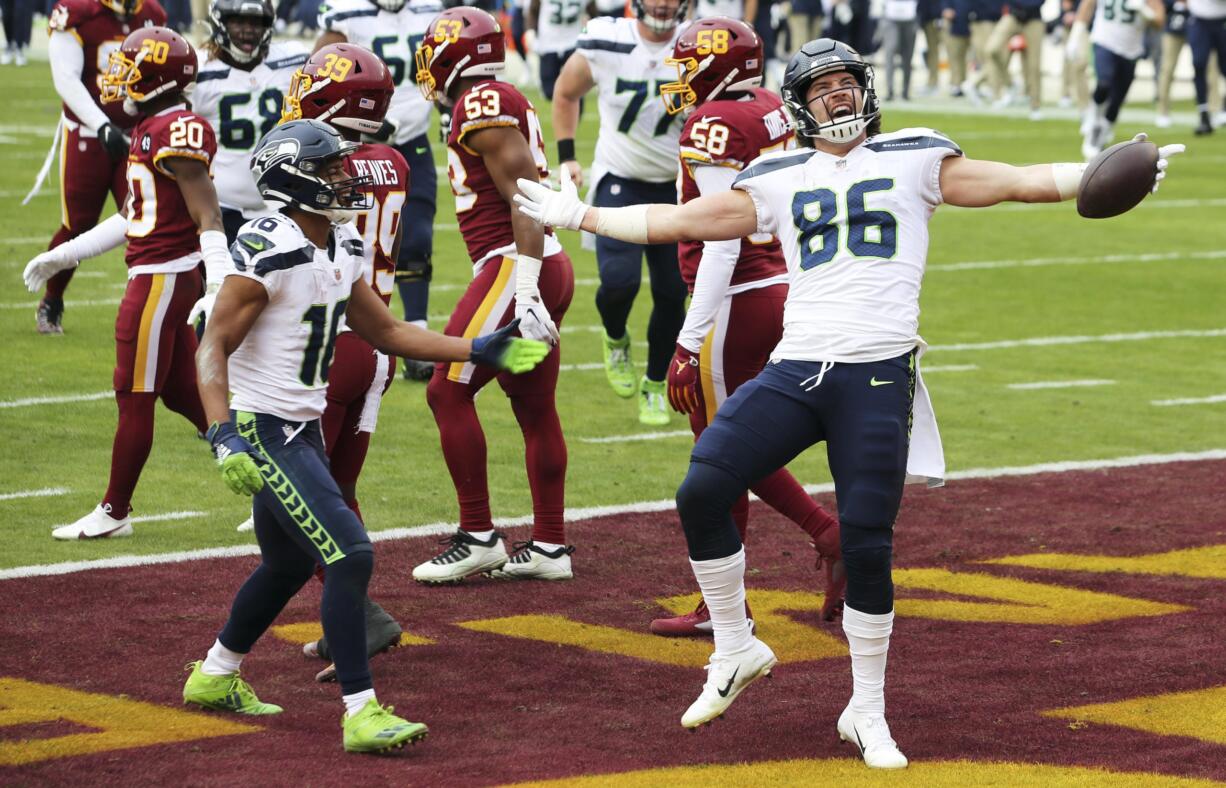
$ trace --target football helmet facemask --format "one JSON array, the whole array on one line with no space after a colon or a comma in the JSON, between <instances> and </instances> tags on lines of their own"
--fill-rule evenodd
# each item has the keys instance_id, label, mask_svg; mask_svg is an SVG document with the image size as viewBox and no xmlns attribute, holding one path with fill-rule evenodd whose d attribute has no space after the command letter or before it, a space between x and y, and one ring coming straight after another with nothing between
<instances>
[{"instance_id":1,"label":"football helmet facemask","mask_svg":"<svg viewBox=\"0 0 1226 788\"><path fill-rule=\"evenodd\" d=\"M173 91L184 92L194 85L197 69L197 56L190 43L176 32L167 27L143 27L128 35L118 49L110 54L106 71L101 77L100 99L103 104L129 100L138 105Z\"/></svg>"},{"instance_id":2,"label":"football helmet facemask","mask_svg":"<svg viewBox=\"0 0 1226 788\"><path fill-rule=\"evenodd\" d=\"M658 16L652 11L658 12L666 9L667 0L633 0L632 6L637 19L655 33L664 33L672 30L688 16L691 0L680 0L672 15ZM649 1L652 7L648 8Z\"/></svg>"},{"instance_id":3,"label":"football helmet facemask","mask_svg":"<svg viewBox=\"0 0 1226 788\"><path fill-rule=\"evenodd\" d=\"M369 210L374 204L369 189L373 180L368 176L335 176L334 165L348 157L359 147L359 143L345 140L335 128L313 118L287 122L274 128L259 142L251 158L251 168L261 195L269 203L295 207L324 216L335 222L347 222L357 212Z\"/></svg>"},{"instance_id":4,"label":"football helmet facemask","mask_svg":"<svg viewBox=\"0 0 1226 788\"><path fill-rule=\"evenodd\" d=\"M803 45L792 58L786 69L780 93L784 104L793 117L797 134L809 138L818 138L837 143L849 142L861 134L873 120L880 116L880 106L875 92L873 70L854 48L835 40L823 37ZM855 87L837 87L808 100L808 91L813 82L821 76L837 72L848 72L857 83ZM852 106L848 108L830 100L836 94L852 93ZM820 122L810 107L820 101L825 110L826 120Z\"/></svg>"},{"instance_id":5,"label":"football helmet facemask","mask_svg":"<svg viewBox=\"0 0 1226 788\"><path fill-rule=\"evenodd\" d=\"M237 64L260 63L266 56L273 34L275 15L272 0L212 0L207 21L210 29L210 41ZM243 35L235 36L227 29L227 22L233 19L258 20L262 27L253 37L248 30L242 31Z\"/></svg>"},{"instance_id":6,"label":"football helmet facemask","mask_svg":"<svg viewBox=\"0 0 1226 788\"><path fill-rule=\"evenodd\" d=\"M346 43L325 46L315 52L293 76L283 106L282 123L305 118L313 118L343 129L369 134L379 132L395 89L391 73L382 60L368 50L356 45Z\"/></svg>"},{"instance_id":7,"label":"football helmet facemask","mask_svg":"<svg viewBox=\"0 0 1226 788\"><path fill-rule=\"evenodd\" d=\"M426 100L449 107L453 101L451 90L458 78L492 76L503 70L505 63L505 38L501 27L495 18L481 9L461 6L445 10L431 22L415 54L416 81Z\"/></svg>"},{"instance_id":8,"label":"football helmet facemask","mask_svg":"<svg viewBox=\"0 0 1226 788\"><path fill-rule=\"evenodd\" d=\"M744 91L761 84L763 76L763 43L752 27L743 22L725 17L714 17L696 21L678 38L671 56L664 63L678 67L678 80L660 86L661 97L669 114L675 114L720 97L726 93Z\"/></svg>"}]
</instances>

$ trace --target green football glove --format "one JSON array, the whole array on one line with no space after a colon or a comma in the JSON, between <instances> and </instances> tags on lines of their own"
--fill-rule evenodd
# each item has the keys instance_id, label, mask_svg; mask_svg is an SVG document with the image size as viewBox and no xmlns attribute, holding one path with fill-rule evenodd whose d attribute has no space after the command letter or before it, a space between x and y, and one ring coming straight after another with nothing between
<instances>
[{"instance_id":1,"label":"green football glove","mask_svg":"<svg viewBox=\"0 0 1226 788\"><path fill-rule=\"evenodd\" d=\"M231 422L213 423L206 435L212 445L225 482L232 492L239 494L253 495L261 490L265 483L257 465L267 463L266 458L239 433Z\"/></svg>"},{"instance_id":2,"label":"green football glove","mask_svg":"<svg viewBox=\"0 0 1226 788\"><path fill-rule=\"evenodd\" d=\"M470 360L475 364L490 366L516 374L527 372L535 368L549 353L553 348L544 342L510 336L519 327L520 319L516 319L496 331L473 339Z\"/></svg>"}]
</instances>

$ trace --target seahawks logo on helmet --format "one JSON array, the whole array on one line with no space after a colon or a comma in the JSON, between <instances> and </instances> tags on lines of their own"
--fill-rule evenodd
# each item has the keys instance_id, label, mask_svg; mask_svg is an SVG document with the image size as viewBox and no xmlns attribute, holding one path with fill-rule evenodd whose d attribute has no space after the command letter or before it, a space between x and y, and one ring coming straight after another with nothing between
<instances>
[{"instance_id":1,"label":"seahawks logo on helmet","mask_svg":"<svg viewBox=\"0 0 1226 788\"><path fill-rule=\"evenodd\" d=\"M293 138L277 140L273 145L269 145L262 148L257 152L253 160L253 168L260 173L266 173L284 163L293 163L299 155L301 146L298 140Z\"/></svg>"}]
</instances>

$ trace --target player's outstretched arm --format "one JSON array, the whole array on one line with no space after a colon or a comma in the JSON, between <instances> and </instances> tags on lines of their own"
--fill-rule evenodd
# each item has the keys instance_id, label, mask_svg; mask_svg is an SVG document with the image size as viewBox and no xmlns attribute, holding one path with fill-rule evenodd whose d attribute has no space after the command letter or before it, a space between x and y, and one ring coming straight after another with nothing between
<instances>
[{"instance_id":1,"label":"player's outstretched arm","mask_svg":"<svg viewBox=\"0 0 1226 788\"><path fill-rule=\"evenodd\" d=\"M47 280L60 271L77 267L79 261L100 255L126 242L127 220L125 214L121 211L74 238L38 255L29 261L23 272L23 278L30 292L40 292Z\"/></svg>"},{"instance_id":2,"label":"player's outstretched arm","mask_svg":"<svg viewBox=\"0 0 1226 788\"><path fill-rule=\"evenodd\" d=\"M514 197L520 211L540 224L575 230L582 229L599 235L639 244L669 243L686 240L701 241L717 241L737 239L757 232L757 214L752 198L742 190L736 189L700 197L683 205L645 204L616 208L589 207L579 199L576 188L562 172L560 189L554 190L547 185L524 179L518 180L519 194Z\"/></svg>"},{"instance_id":3,"label":"player's outstretched arm","mask_svg":"<svg viewBox=\"0 0 1226 788\"><path fill-rule=\"evenodd\" d=\"M569 173L576 185L582 186L582 175L581 168L576 159L574 139L579 123L581 98L596 85L588 60L581 52L575 52L564 64L555 84L552 106L553 131L558 147L560 169Z\"/></svg>"}]
</instances>

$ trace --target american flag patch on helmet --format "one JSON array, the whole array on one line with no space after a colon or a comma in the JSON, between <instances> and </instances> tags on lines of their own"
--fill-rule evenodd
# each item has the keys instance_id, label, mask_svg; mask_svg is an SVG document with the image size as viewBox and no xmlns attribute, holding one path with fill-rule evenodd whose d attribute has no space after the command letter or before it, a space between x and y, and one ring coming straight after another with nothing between
<instances>
[{"instance_id":1,"label":"american flag patch on helmet","mask_svg":"<svg viewBox=\"0 0 1226 788\"><path fill-rule=\"evenodd\" d=\"M492 46L487 43L480 43L477 47L477 54L489 54L492 50Z\"/></svg>"},{"instance_id":2,"label":"american flag patch on helmet","mask_svg":"<svg viewBox=\"0 0 1226 788\"><path fill-rule=\"evenodd\" d=\"M359 109L373 109L375 105L375 101L372 99L363 97L359 101Z\"/></svg>"}]
</instances>

